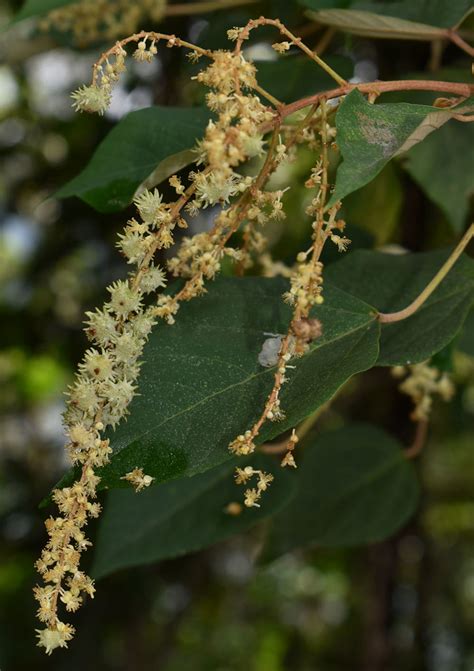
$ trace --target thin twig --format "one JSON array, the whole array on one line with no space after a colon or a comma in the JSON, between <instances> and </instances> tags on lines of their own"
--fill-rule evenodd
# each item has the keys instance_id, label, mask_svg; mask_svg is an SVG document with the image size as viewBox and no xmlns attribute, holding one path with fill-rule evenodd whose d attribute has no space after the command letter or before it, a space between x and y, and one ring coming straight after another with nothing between
<instances>
[{"instance_id":1,"label":"thin twig","mask_svg":"<svg viewBox=\"0 0 474 671\"><path fill-rule=\"evenodd\" d=\"M177 37L173 34L168 34L151 31L141 31L116 42L113 47L102 53L99 59L93 64L93 74L92 83L94 84L103 63L116 54L117 50L119 50L130 43L139 41L145 39L153 40L157 42L164 40L173 46L187 48L205 57L212 58L212 50L204 49L194 44Z\"/></svg>"},{"instance_id":2,"label":"thin twig","mask_svg":"<svg viewBox=\"0 0 474 671\"><path fill-rule=\"evenodd\" d=\"M389 81L377 81L360 84L349 84L327 91L318 93L296 101L282 107L279 111L280 118L285 118L298 111L308 106L316 104L323 99L327 100L346 95L356 88L362 93L368 93L375 92L380 93L396 91L421 90L427 91L444 92L467 98L474 93L474 86L467 83L426 80L391 80ZM271 122L262 131L271 129L272 124Z\"/></svg>"},{"instance_id":3,"label":"thin twig","mask_svg":"<svg viewBox=\"0 0 474 671\"><path fill-rule=\"evenodd\" d=\"M460 48L471 57L474 57L474 48L469 45L455 30L451 30L446 32L450 40Z\"/></svg>"},{"instance_id":4,"label":"thin twig","mask_svg":"<svg viewBox=\"0 0 474 671\"><path fill-rule=\"evenodd\" d=\"M322 36L317 43L313 51L316 55L321 56L327 48L331 42L333 38L337 31L332 27L328 27L324 32Z\"/></svg>"},{"instance_id":5,"label":"thin twig","mask_svg":"<svg viewBox=\"0 0 474 671\"><path fill-rule=\"evenodd\" d=\"M404 457L409 460L413 459L419 455L423 449L426 443L427 434L428 430L428 419L422 419L417 422L416 427L414 439L410 447L404 451Z\"/></svg>"},{"instance_id":6,"label":"thin twig","mask_svg":"<svg viewBox=\"0 0 474 671\"><path fill-rule=\"evenodd\" d=\"M391 323L401 321L413 315L425 302L435 290L448 273L460 256L470 241L474 236L474 224L471 225L455 249L443 265L430 282L415 300L403 310L392 313L378 313L378 320L382 323Z\"/></svg>"},{"instance_id":7,"label":"thin twig","mask_svg":"<svg viewBox=\"0 0 474 671\"><path fill-rule=\"evenodd\" d=\"M278 29L281 34L289 38L293 44L303 51L306 55L314 61L334 79L341 86L346 84L345 80L312 50L302 42L301 38L295 35L287 29L281 21L277 19L269 19L261 17L257 19L249 21L242 30L236 43L235 52L237 54L241 53L242 44L248 37L251 31L261 26L268 25L273 26Z\"/></svg>"},{"instance_id":8,"label":"thin twig","mask_svg":"<svg viewBox=\"0 0 474 671\"><path fill-rule=\"evenodd\" d=\"M330 404L330 400L319 407L300 424L296 431L299 442L306 436L320 417L327 409ZM261 452L267 454L282 454L288 451L288 438L271 443L264 443L257 449Z\"/></svg>"}]
</instances>

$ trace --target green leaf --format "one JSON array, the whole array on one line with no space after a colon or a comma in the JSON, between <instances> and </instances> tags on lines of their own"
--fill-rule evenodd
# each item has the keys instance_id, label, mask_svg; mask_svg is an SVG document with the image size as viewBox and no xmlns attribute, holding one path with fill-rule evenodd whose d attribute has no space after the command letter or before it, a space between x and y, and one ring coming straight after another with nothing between
<instances>
[{"instance_id":1,"label":"green leaf","mask_svg":"<svg viewBox=\"0 0 474 671\"><path fill-rule=\"evenodd\" d=\"M466 149L474 144L474 125L469 123L460 123L452 120L409 151L403 165L431 200L440 207L456 232L462 232L469 210L469 199L474 191L474 180L472 154Z\"/></svg>"},{"instance_id":2,"label":"green leaf","mask_svg":"<svg viewBox=\"0 0 474 671\"><path fill-rule=\"evenodd\" d=\"M77 2L79 0L27 0L19 12L15 16L12 22L13 24L28 18L43 16L54 10Z\"/></svg>"},{"instance_id":3,"label":"green leaf","mask_svg":"<svg viewBox=\"0 0 474 671\"><path fill-rule=\"evenodd\" d=\"M380 343L380 355L376 365L386 366L410 364L426 360L447 345L460 330L474 299L474 261L463 255L437 289L414 315L398 323L383 324ZM326 277L337 286L372 305L382 312L395 312L408 306L421 292L443 264L450 252L445 250L416 254L395 255L373 251L359 250L326 268Z\"/></svg>"},{"instance_id":4,"label":"green leaf","mask_svg":"<svg viewBox=\"0 0 474 671\"><path fill-rule=\"evenodd\" d=\"M193 161L193 156L190 151L203 134L209 119L210 112L203 108L150 107L145 109L132 112L124 117L110 132L98 147L88 164L80 174L60 189L56 195L61 198L77 196L101 212L113 212L124 208L130 203L137 188L152 175L154 184L158 183Z\"/></svg>"},{"instance_id":5,"label":"green leaf","mask_svg":"<svg viewBox=\"0 0 474 671\"><path fill-rule=\"evenodd\" d=\"M353 239L353 225L371 233L379 246L392 239L400 218L402 210L404 193L399 175L400 171L394 162L389 162L373 180L363 187L347 196L343 203L343 216L350 226L351 240ZM370 202L370 207L366 206Z\"/></svg>"},{"instance_id":6,"label":"green leaf","mask_svg":"<svg viewBox=\"0 0 474 671\"><path fill-rule=\"evenodd\" d=\"M402 446L385 432L371 425L355 424L334 432L321 434L303 449L298 461L298 492L287 507L274 517L265 553L266 558L272 559L295 548L309 544L321 546L352 546L381 541L390 536L405 523L415 510L418 499L418 486L413 466L404 458Z\"/></svg>"},{"instance_id":7,"label":"green leaf","mask_svg":"<svg viewBox=\"0 0 474 671\"><path fill-rule=\"evenodd\" d=\"M334 87L334 80L324 71L306 57L294 56L286 56L274 61L266 61L256 62L258 81L261 86L280 100L287 103L318 92L327 90ZM339 56L330 56L325 61L344 78L349 78L353 71L353 65L349 58Z\"/></svg>"},{"instance_id":8,"label":"green leaf","mask_svg":"<svg viewBox=\"0 0 474 671\"><path fill-rule=\"evenodd\" d=\"M331 26L341 31L357 35L377 38L423 40L429 41L445 37L445 31L441 28L390 16L386 16L374 13L352 9L328 9L315 12L309 12L310 16L320 24Z\"/></svg>"},{"instance_id":9,"label":"green leaf","mask_svg":"<svg viewBox=\"0 0 474 671\"><path fill-rule=\"evenodd\" d=\"M159 481L202 472L229 459L228 443L259 418L265 400L273 385L274 368L263 368L257 360L268 333L286 333L292 311L281 299L288 286L282 278L220 278L210 285L207 295L183 305L175 325L157 324L144 351L144 362L139 380L139 394L132 402L128 419L109 435L114 452L111 461L101 472L102 486L119 487L124 485L120 477L138 465ZM377 359L379 327L369 306L329 285L325 289L325 304L316 310L325 331L304 357L295 361L281 397L286 419L277 423L268 422L261 434L260 442L274 437L298 423L329 399L351 376L372 366Z\"/></svg>"},{"instance_id":10,"label":"green leaf","mask_svg":"<svg viewBox=\"0 0 474 671\"><path fill-rule=\"evenodd\" d=\"M474 308L469 313L462 328L459 339L456 344L456 348L471 356L474 357Z\"/></svg>"},{"instance_id":11,"label":"green leaf","mask_svg":"<svg viewBox=\"0 0 474 671\"><path fill-rule=\"evenodd\" d=\"M445 32L439 29L457 27L473 10L472 0L422 0L405 0L382 2L359 0L351 2L347 0L300 0L300 4L317 11L312 14L319 23L330 25L349 33L383 38L428 40L442 37Z\"/></svg>"},{"instance_id":12,"label":"green leaf","mask_svg":"<svg viewBox=\"0 0 474 671\"><path fill-rule=\"evenodd\" d=\"M279 466L279 461L273 458L261 456L244 462L233 459L232 465L225 464L190 478L184 478L159 485L137 494L131 490L116 490L108 494L104 512L100 522L92 570L93 577L100 578L118 569L150 563L194 552L242 532L281 509L295 493L296 483L294 476ZM235 485L233 473L236 464L242 466L250 464L274 475L274 480L262 497L259 508L244 508L239 515L234 516L224 511L229 502L242 501L246 487Z\"/></svg>"},{"instance_id":13,"label":"green leaf","mask_svg":"<svg viewBox=\"0 0 474 671\"><path fill-rule=\"evenodd\" d=\"M443 372L447 372L452 373L454 369L454 355L456 347L456 337L445 347L434 355L430 361L430 365L434 367Z\"/></svg>"},{"instance_id":14,"label":"green leaf","mask_svg":"<svg viewBox=\"0 0 474 671\"><path fill-rule=\"evenodd\" d=\"M429 106L404 103L375 105L368 103L359 91L353 90L342 102L336 116L336 124L338 132L338 143L343 159L337 170L335 190L328 204L329 206L370 182L394 156L406 150L447 121L452 113L447 110L440 110Z\"/></svg>"},{"instance_id":15,"label":"green leaf","mask_svg":"<svg viewBox=\"0 0 474 671\"><path fill-rule=\"evenodd\" d=\"M352 6L355 8L380 14L439 27L450 28L456 26L473 10L472 0L415 0L398 0L386 2L365 1L356 1Z\"/></svg>"},{"instance_id":16,"label":"green leaf","mask_svg":"<svg viewBox=\"0 0 474 671\"><path fill-rule=\"evenodd\" d=\"M353 2L350 0L297 0L299 4L309 9L317 11L327 9L334 9L349 8Z\"/></svg>"}]
</instances>

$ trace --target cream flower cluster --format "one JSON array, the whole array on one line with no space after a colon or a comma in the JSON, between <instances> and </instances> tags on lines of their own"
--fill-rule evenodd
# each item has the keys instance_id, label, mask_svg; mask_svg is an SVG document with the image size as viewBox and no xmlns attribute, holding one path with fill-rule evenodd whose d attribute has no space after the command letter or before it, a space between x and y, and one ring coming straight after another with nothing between
<instances>
[{"instance_id":1,"label":"cream flower cluster","mask_svg":"<svg viewBox=\"0 0 474 671\"><path fill-rule=\"evenodd\" d=\"M410 417L415 421L425 421L429 419L432 410L433 396L438 395L445 401L450 401L454 395L455 391L455 387L448 374L429 364L429 362L423 362L409 366L397 366L392 368L392 375L397 378L405 378L399 385L399 389L411 398L415 407Z\"/></svg>"},{"instance_id":2,"label":"cream flower cluster","mask_svg":"<svg viewBox=\"0 0 474 671\"><path fill-rule=\"evenodd\" d=\"M101 513L95 496L100 480L97 470L108 462L112 449L102 432L122 421L135 394L143 348L157 318L173 324L181 303L204 293L206 284L219 273L225 255L240 264L241 269L249 267L257 257L273 272L276 268L265 249L267 244L262 227L270 221L284 218L283 197L286 189L268 190L268 180L282 162L292 158L297 144L305 141L304 124L295 129L283 127L277 113L263 103L255 91L266 93L257 84L255 66L243 57L238 47L243 33L237 29L230 32L237 41L235 50L210 52L172 36L145 31L128 37L104 53L94 67L92 84L73 93L75 110L103 114L109 105L113 87L125 67L127 44L135 44L134 59L147 62L155 57L159 43L190 49L192 61L206 55L211 61L194 79L209 88L205 101L214 115L196 149L196 169L189 173L187 186L174 174L169 181L177 196L176 202L166 203L158 190L143 189L134 200L137 211L118 238L117 246L132 270L127 280L118 280L108 288L109 296L103 308L88 312L85 331L92 345L85 353L70 392L64 419L68 438L67 451L80 476L71 486L52 492L60 514L45 521L49 540L36 566L45 583L34 590L39 604L38 617L46 626L38 632L39 643L49 654L54 648L66 646L75 629L58 618L59 605L72 612L81 605L84 595L94 596L93 582L79 568L80 555L90 544L83 531L89 519ZM294 309L288 333L280 338L275 358L274 384L258 421L229 444L230 451L244 456L254 451L256 438L264 422L283 419L279 393L286 380L292 357L302 355L322 332L321 322L310 315L311 308L322 304L323 267L319 257L325 241L329 239L343 251L349 241L340 235L345 223L337 219L338 205L325 212L328 165L327 152L330 134L324 104L321 113L308 120L311 130L308 140L322 152L306 186L318 189L307 211L314 221L311 249L298 255L294 269L284 269L291 286L286 297ZM165 272L153 262L157 250L173 246L176 227L187 228L186 219L206 208L219 208L209 231L183 238L176 252L168 258L167 269L172 276L185 278L184 286L174 295L158 292L165 284ZM274 477L248 466L237 471L236 482L243 484L257 476L257 485L246 489L243 502L249 507L257 506ZM138 466L122 477L138 490L151 485L154 479ZM281 466L295 466L293 451L298 439L293 431ZM256 173L243 175L240 168L248 159L256 159ZM239 229L243 231L241 248L234 248L232 237ZM275 125L269 140L262 129Z\"/></svg>"},{"instance_id":3,"label":"cream flower cluster","mask_svg":"<svg viewBox=\"0 0 474 671\"><path fill-rule=\"evenodd\" d=\"M263 471L249 466L247 466L242 469L237 467L235 473L235 480L236 484L247 484L254 476L258 477L256 487L246 489L244 496L244 505L247 507L260 507L259 501L263 492L267 490L274 478L274 476Z\"/></svg>"},{"instance_id":4,"label":"cream flower cluster","mask_svg":"<svg viewBox=\"0 0 474 671\"><path fill-rule=\"evenodd\" d=\"M144 473L142 468L138 467L129 472L124 476L120 479L127 481L132 484L136 492L139 492L148 487L152 484L155 478L151 476Z\"/></svg>"},{"instance_id":5,"label":"cream flower cluster","mask_svg":"<svg viewBox=\"0 0 474 671\"><path fill-rule=\"evenodd\" d=\"M88 519L100 515L101 506L95 501L97 487L100 481L95 470L108 462L111 451L108 439L101 438L105 428L116 426L128 412L128 407L136 391L136 382L140 369L140 356L155 319L152 311L144 306L144 295L165 286L165 277L161 269L151 262L157 248L166 246L176 221L171 220L168 207L162 204L160 195L156 192L144 192L135 202L142 221L130 220L119 239L118 246L128 262L136 267L127 280L116 281L108 288L109 299L102 308L86 314L86 333L93 345L85 353L75 380L68 392L69 398L64 418L68 439L66 448L72 464L80 468L80 476L72 486L54 490L52 497L59 510L59 515L48 519L45 524L49 539L36 565L45 585L35 587L35 595L39 603L38 617L47 627L38 631L39 643L49 654L54 648L65 646L74 633L73 627L59 620L58 607L61 602L67 611L73 612L82 604L83 594L94 595L93 581L79 569L80 554L91 544L83 533ZM126 475L128 480L140 488L149 484L139 472Z\"/></svg>"},{"instance_id":6,"label":"cream flower cluster","mask_svg":"<svg viewBox=\"0 0 474 671\"><path fill-rule=\"evenodd\" d=\"M90 544L83 532L89 518L99 516L100 506L95 500L100 479L95 470L108 462L111 451L108 439L101 437L106 427L115 427L127 414L129 405L135 393L143 347L156 319L161 317L172 323L181 300L188 300L202 291L204 280L212 279L219 270L222 257L226 254L238 259L238 252L225 244L243 218L243 213L229 203L233 197L243 198L253 184L253 178L240 176L234 169L242 162L262 151L263 141L258 127L273 116L256 96L242 94L241 89L255 84L255 68L241 57L236 58L225 52L217 52L212 64L197 77L199 81L213 88L208 104L215 108L213 95L219 97L217 122L210 123L197 150L203 169L190 174L189 194L175 175L170 180L180 198L174 203L165 203L157 190L145 190L135 198L137 217L129 220L117 243L119 250L134 269L127 280L118 280L109 287L109 299L102 308L88 313L85 330L92 346L86 351L75 380L69 390L69 399L64 418L68 437L67 450L72 462L81 474L73 485L52 492L60 514L45 521L49 539L36 566L45 584L34 589L39 604L38 617L47 626L38 632L39 643L49 654L54 648L66 645L74 633L73 627L59 620L58 609L61 602L67 611L74 611L81 605L84 594L94 595L93 583L79 568L80 555ZM189 215L215 204L227 206L216 219L212 231L183 242L180 252L168 262L171 272L189 279L179 296L160 296L157 305L145 306L145 298L165 285L164 272L152 262L156 251L170 247L174 242L173 230L177 226L187 227L179 211L187 204ZM121 44L117 44L104 64L96 65L94 85L79 89L73 96L75 109L103 113L109 103L112 87L125 67L126 52ZM140 60L149 60L156 52L154 41L145 36L139 42L134 56ZM150 485L153 480L138 467L123 477L138 489ZM171 36L167 44L173 47L175 40Z\"/></svg>"}]
</instances>

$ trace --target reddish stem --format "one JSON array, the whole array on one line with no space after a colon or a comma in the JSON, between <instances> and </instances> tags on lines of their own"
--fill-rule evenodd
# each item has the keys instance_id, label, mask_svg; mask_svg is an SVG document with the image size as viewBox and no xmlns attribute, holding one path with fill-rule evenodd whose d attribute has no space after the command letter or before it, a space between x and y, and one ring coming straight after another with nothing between
<instances>
[{"instance_id":1,"label":"reddish stem","mask_svg":"<svg viewBox=\"0 0 474 671\"><path fill-rule=\"evenodd\" d=\"M450 40L465 52L471 57L474 57L474 48L469 45L455 30L450 30L447 34Z\"/></svg>"},{"instance_id":2,"label":"reddish stem","mask_svg":"<svg viewBox=\"0 0 474 671\"><path fill-rule=\"evenodd\" d=\"M413 442L409 448L404 451L405 458L410 460L418 456L421 452L426 442L428 426L428 420L421 420L417 422L415 433L415 436Z\"/></svg>"},{"instance_id":3,"label":"reddish stem","mask_svg":"<svg viewBox=\"0 0 474 671\"><path fill-rule=\"evenodd\" d=\"M474 91L474 86L467 83L424 80L394 80L392 81L377 81L360 84L349 84L327 91L319 93L313 95L283 106L278 109L278 114L281 119L286 117L310 105L314 105L323 99L332 99L347 94L356 89L363 93L381 93L393 91L422 90L427 91L444 92L468 98ZM272 127L274 122L265 129L267 130Z\"/></svg>"}]
</instances>

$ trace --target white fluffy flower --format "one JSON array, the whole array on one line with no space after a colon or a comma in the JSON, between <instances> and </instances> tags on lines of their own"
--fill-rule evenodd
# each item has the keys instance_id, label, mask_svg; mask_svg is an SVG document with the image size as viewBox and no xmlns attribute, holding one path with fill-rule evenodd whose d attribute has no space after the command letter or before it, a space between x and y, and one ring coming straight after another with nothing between
<instances>
[{"instance_id":1,"label":"white fluffy flower","mask_svg":"<svg viewBox=\"0 0 474 671\"><path fill-rule=\"evenodd\" d=\"M140 289L145 293L154 292L157 288L166 286L166 280L165 275L161 268L154 266L150 266L142 276L140 280Z\"/></svg>"},{"instance_id":2,"label":"white fluffy flower","mask_svg":"<svg viewBox=\"0 0 474 671\"><path fill-rule=\"evenodd\" d=\"M132 330L135 335L140 338L147 338L153 326L154 322L153 318L144 313L136 316L132 323Z\"/></svg>"},{"instance_id":3,"label":"white fluffy flower","mask_svg":"<svg viewBox=\"0 0 474 671\"><path fill-rule=\"evenodd\" d=\"M115 348L114 352L116 360L122 363L129 362L133 362L137 359L141 352L142 346L141 340L129 332L125 332L116 338L114 342Z\"/></svg>"},{"instance_id":4,"label":"white fluffy flower","mask_svg":"<svg viewBox=\"0 0 474 671\"><path fill-rule=\"evenodd\" d=\"M124 414L127 407L135 394L136 386L127 379L120 379L115 382L111 380L108 381L106 385L106 394L109 400L109 404L117 414Z\"/></svg>"},{"instance_id":5,"label":"white fluffy flower","mask_svg":"<svg viewBox=\"0 0 474 671\"><path fill-rule=\"evenodd\" d=\"M96 113L103 115L109 106L111 97L110 92L107 88L101 87L95 85L85 86L85 85L72 93L71 96L74 100L73 107L76 111Z\"/></svg>"},{"instance_id":6,"label":"white fluffy flower","mask_svg":"<svg viewBox=\"0 0 474 671\"><path fill-rule=\"evenodd\" d=\"M123 234L120 234L117 246L126 258L128 263L140 264L144 258L149 248L149 241L138 232L127 231Z\"/></svg>"},{"instance_id":7,"label":"white fluffy flower","mask_svg":"<svg viewBox=\"0 0 474 671\"><path fill-rule=\"evenodd\" d=\"M94 312L90 311L86 313L86 332L90 339L95 341L101 345L106 345L112 340L116 332L116 319L109 313L103 310L96 309Z\"/></svg>"},{"instance_id":8,"label":"white fluffy flower","mask_svg":"<svg viewBox=\"0 0 474 671\"><path fill-rule=\"evenodd\" d=\"M70 389L69 393L70 399L70 403L83 411L92 415L98 410L100 401L99 396L98 398L96 383L92 380L79 378Z\"/></svg>"},{"instance_id":9,"label":"white fluffy flower","mask_svg":"<svg viewBox=\"0 0 474 671\"><path fill-rule=\"evenodd\" d=\"M153 191L145 190L133 200L139 212L141 217L145 222L150 223L154 222L158 216L162 207L162 197L156 188Z\"/></svg>"},{"instance_id":10,"label":"white fluffy flower","mask_svg":"<svg viewBox=\"0 0 474 671\"><path fill-rule=\"evenodd\" d=\"M141 304L140 301L140 297L131 288L127 282L122 281L118 281L107 288L111 295L110 306L111 308L118 316L126 318L130 313L139 309Z\"/></svg>"},{"instance_id":11,"label":"white fluffy flower","mask_svg":"<svg viewBox=\"0 0 474 671\"><path fill-rule=\"evenodd\" d=\"M85 354L83 363L80 364L80 370L88 375L90 378L98 380L105 380L113 375L113 362L109 354L104 351L100 352L92 347L91 349L87 350Z\"/></svg>"},{"instance_id":12,"label":"white fluffy flower","mask_svg":"<svg viewBox=\"0 0 474 671\"><path fill-rule=\"evenodd\" d=\"M67 642L72 639L74 632L74 628L71 626L61 622L57 622L56 628L52 629L47 628L42 630L35 630L39 639L37 645L40 647L44 647L47 654L50 655L53 650L59 647L67 647Z\"/></svg>"}]
</instances>

